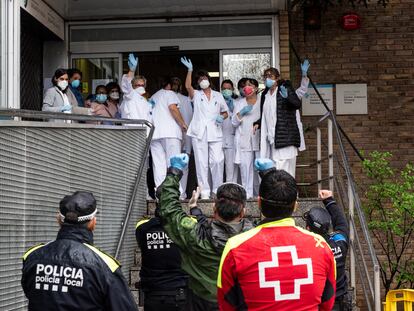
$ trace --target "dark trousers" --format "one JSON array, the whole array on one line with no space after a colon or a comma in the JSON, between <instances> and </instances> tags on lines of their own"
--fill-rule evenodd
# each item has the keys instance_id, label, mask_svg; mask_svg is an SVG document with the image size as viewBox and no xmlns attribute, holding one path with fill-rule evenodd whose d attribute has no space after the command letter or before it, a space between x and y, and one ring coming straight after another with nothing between
<instances>
[{"instance_id":1,"label":"dark trousers","mask_svg":"<svg viewBox=\"0 0 414 311\"><path fill-rule=\"evenodd\" d=\"M217 311L219 310L217 302L214 302L206 300L196 295L190 290L189 289L188 298L188 310L191 311Z\"/></svg>"},{"instance_id":2,"label":"dark trousers","mask_svg":"<svg viewBox=\"0 0 414 311\"><path fill-rule=\"evenodd\" d=\"M333 307L332 311L348 311L352 310L351 307L348 302L346 298L346 295L342 296L335 299L335 303Z\"/></svg>"},{"instance_id":3,"label":"dark trousers","mask_svg":"<svg viewBox=\"0 0 414 311\"><path fill-rule=\"evenodd\" d=\"M187 293L186 289L179 289L176 291L170 291L172 292L165 291L161 291L155 292L153 291L145 292L144 297L144 311L187 311Z\"/></svg>"}]
</instances>

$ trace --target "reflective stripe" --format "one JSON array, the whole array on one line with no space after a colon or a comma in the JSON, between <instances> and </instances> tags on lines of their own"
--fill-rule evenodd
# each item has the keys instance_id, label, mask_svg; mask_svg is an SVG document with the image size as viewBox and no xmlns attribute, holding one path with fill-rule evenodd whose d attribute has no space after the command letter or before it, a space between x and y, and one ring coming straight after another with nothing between
<instances>
[{"instance_id":1,"label":"reflective stripe","mask_svg":"<svg viewBox=\"0 0 414 311\"><path fill-rule=\"evenodd\" d=\"M96 253L101 259L105 262L112 272L114 272L121 266L119 262L111 256L101 251L97 248L89 244L85 243L82 243Z\"/></svg>"},{"instance_id":2,"label":"reflective stripe","mask_svg":"<svg viewBox=\"0 0 414 311\"><path fill-rule=\"evenodd\" d=\"M146 218L142 219L141 220L137 222L136 227L136 229L141 225L149 221L151 219L144 219Z\"/></svg>"},{"instance_id":3,"label":"reflective stripe","mask_svg":"<svg viewBox=\"0 0 414 311\"><path fill-rule=\"evenodd\" d=\"M27 257L34 251L46 245L42 244L39 244L41 245L32 246L34 247L29 248L23 256L22 259L25 260L26 260Z\"/></svg>"}]
</instances>

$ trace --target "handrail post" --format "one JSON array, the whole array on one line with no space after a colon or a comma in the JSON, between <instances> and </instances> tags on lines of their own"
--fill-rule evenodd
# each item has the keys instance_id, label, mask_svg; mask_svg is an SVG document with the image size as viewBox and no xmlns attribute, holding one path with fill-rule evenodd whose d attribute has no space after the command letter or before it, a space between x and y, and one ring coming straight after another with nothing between
<instances>
[{"instance_id":1,"label":"handrail post","mask_svg":"<svg viewBox=\"0 0 414 311\"><path fill-rule=\"evenodd\" d=\"M381 302L380 283L380 268L378 263L374 265L374 301L375 311L381 311Z\"/></svg>"},{"instance_id":2,"label":"handrail post","mask_svg":"<svg viewBox=\"0 0 414 311\"><path fill-rule=\"evenodd\" d=\"M329 169L328 167L329 179L329 190L333 192L334 190L334 183L333 176L334 178L333 158L333 132L332 121L329 117L328 122L328 161Z\"/></svg>"},{"instance_id":3,"label":"handrail post","mask_svg":"<svg viewBox=\"0 0 414 311\"><path fill-rule=\"evenodd\" d=\"M317 127L317 169L317 174L318 190L318 194L322 187L322 165L321 148L322 144L321 139L321 131L319 127Z\"/></svg>"},{"instance_id":4,"label":"handrail post","mask_svg":"<svg viewBox=\"0 0 414 311\"><path fill-rule=\"evenodd\" d=\"M356 285L355 264L355 256L354 249L352 246L350 249L350 278L351 286L354 290L356 293ZM348 209L350 222L351 224L354 219L354 199L351 186L350 187L350 182L349 180L347 181L348 187ZM352 245L354 245L354 240L355 236L354 227L350 225L349 237L351 246Z\"/></svg>"}]
</instances>

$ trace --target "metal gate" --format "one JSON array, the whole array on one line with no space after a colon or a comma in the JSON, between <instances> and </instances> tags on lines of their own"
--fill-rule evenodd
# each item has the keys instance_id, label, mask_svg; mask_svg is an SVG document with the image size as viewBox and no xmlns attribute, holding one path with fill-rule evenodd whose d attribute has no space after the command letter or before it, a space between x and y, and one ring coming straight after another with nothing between
<instances>
[{"instance_id":1,"label":"metal gate","mask_svg":"<svg viewBox=\"0 0 414 311\"><path fill-rule=\"evenodd\" d=\"M58 229L56 215L59 202L64 196L77 190L93 191L98 203L97 228L94 234L95 245L112 255L116 255L123 265L124 276L133 264L136 245L134 232L136 220L146 212L146 179L144 170L149 144L153 130L152 125L146 121L132 120L111 120L123 123L119 125L100 125L75 123L6 121L0 121L0 310L18 310L25 309L26 301L20 285L22 263L21 258L26 249L38 243L55 239ZM54 119L69 118L78 120L111 121L109 119L60 114L13 111L0 111L0 115L24 116L32 118L50 118ZM132 123L139 126L132 126L125 123Z\"/></svg>"}]
</instances>

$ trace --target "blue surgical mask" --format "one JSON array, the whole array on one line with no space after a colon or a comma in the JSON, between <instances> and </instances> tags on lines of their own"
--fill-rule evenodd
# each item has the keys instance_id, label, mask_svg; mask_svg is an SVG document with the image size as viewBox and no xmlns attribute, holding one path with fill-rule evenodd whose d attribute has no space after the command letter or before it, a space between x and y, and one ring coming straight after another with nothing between
<instances>
[{"instance_id":1,"label":"blue surgical mask","mask_svg":"<svg viewBox=\"0 0 414 311\"><path fill-rule=\"evenodd\" d=\"M230 99L233 94L232 90L228 89L223 89L221 92L224 98L226 99Z\"/></svg>"},{"instance_id":2,"label":"blue surgical mask","mask_svg":"<svg viewBox=\"0 0 414 311\"><path fill-rule=\"evenodd\" d=\"M96 101L99 103L105 103L107 99L107 95L105 94L96 94Z\"/></svg>"},{"instance_id":3,"label":"blue surgical mask","mask_svg":"<svg viewBox=\"0 0 414 311\"><path fill-rule=\"evenodd\" d=\"M276 81L272 79L268 78L266 78L265 84L267 88L271 88L275 83Z\"/></svg>"},{"instance_id":4,"label":"blue surgical mask","mask_svg":"<svg viewBox=\"0 0 414 311\"><path fill-rule=\"evenodd\" d=\"M80 85L80 80L74 80L71 82L71 86L74 88L78 88Z\"/></svg>"}]
</instances>

